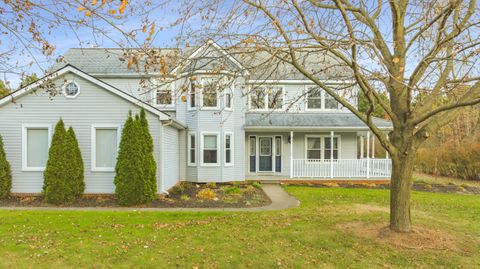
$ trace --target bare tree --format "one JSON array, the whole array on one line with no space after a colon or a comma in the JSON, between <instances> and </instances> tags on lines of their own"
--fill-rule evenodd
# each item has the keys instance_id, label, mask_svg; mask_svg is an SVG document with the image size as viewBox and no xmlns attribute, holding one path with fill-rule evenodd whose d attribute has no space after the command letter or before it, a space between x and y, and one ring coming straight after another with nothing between
<instances>
[{"instance_id":1,"label":"bare tree","mask_svg":"<svg viewBox=\"0 0 480 269\"><path fill-rule=\"evenodd\" d=\"M475 0L428 1L402 1L298 0L266 0L218 1L199 1L185 9L184 15L192 21L187 40L212 38L228 47L243 48L242 53L247 51L268 53L271 58L290 65L329 94L363 121L368 126L391 156L393 163L390 202L390 228L395 231L406 232L411 231L410 192L415 154L419 146L457 115L458 108L480 103L480 79L479 75L480 33L479 7ZM364 114L318 76L327 70L313 69L305 63L306 58L320 59L326 56L334 59L335 64L349 70L348 75L341 77L347 81L354 81L355 86L367 97L370 109ZM393 124L393 131L385 135L374 123L372 113L379 104ZM382 98L382 94L388 94L388 99Z\"/></svg>"}]
</instances>

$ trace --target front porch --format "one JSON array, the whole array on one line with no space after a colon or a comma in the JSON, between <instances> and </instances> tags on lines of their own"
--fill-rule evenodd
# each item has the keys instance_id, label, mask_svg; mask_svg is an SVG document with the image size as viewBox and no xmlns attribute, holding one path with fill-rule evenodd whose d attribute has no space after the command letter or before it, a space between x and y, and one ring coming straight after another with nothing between
<instances>
[{"instance_id":1,"label":"front porch","mask_svg":"<svg viewBox=\"0 0 480 269\"><path fill-rule=\"evenodd\" d=\"M290 180L301 181L324 180L382 180L389 179L391 175L392 165L388 155L383 151L381 158L375 157L375 152L379 153L380 149L375 150L375 138L370 132L362 130L342 130L328 131L311 129L313 130L282 131L272 132L271 130L262 132L258 130L246 133L246 149L248 153L246 161L248 167L246 173L246 180L262 180L281 181Z\"/></svg>"}]
</instances>

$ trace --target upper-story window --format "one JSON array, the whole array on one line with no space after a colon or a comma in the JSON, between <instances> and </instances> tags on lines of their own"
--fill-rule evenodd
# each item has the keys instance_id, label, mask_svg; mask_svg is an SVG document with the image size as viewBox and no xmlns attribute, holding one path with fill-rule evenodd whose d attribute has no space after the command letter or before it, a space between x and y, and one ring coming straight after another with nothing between
<instances>
[{"instance_id":1,"label":"upper-story window","mask_svg":"<svg viewBox=\"0 0 480 269\"><path fill-rule=\"evenodd\" d=\"M156 105L163 106L172 106L174 100L173 96L173 92L171 84L166 84L164 85L160 85L156 87L156 102L155 100Z\"/></svg>"},{"instance_id":2,"label":"upper-story window","mask_svg":"<svg viewBox=\"0 0 480 269\"><path fill-rule=\"evenodd\" d=\"M337 110L338 108L338 102L330 95L323 90L317 87L309 87L307 88L306 97L306 109L309 110Z\"/></svg>"},{"instance_id":3,"label":"upper-story window","mask_svg":"<svg viewBox=\"0 0 480 269\"><path fill-rule=\"evenodd\" d=\"M214 108L214 109L218 108L218 96L219 82L221 82L217 79L209 78L202 78L201 81L203 90L202 93L202 108Z\"/></svg>"},{"instance_id":4,"label":"upper-story window","mask_svg":"<svg viewBox=\"0 0 480 269\"><path fill-rule=\"evenodd\" d=\"M188 107L189 110L193 110L196 109L196 90L197 86L193 80L190 85L189 97L188 100L189 100Z\"/></svg>"},{"instance_id":5,"label":"upper-story window","mask_svg":"<svg viewBox=\"0 0 480 269\"><path fill-rule=\"evenodd\" d=\"M233 94L231 89L230 88L226 88L224 91L225 99L225 109L228 110L232 110L233 106Z\"/></svg>"},{"instance_id":6,"label":"upper-story window","mask_svg":"<svg viewBox=\"0 0 480 269\"><path fill-rule=\"evenodd\" d=\"M284 88L280 86L268 86L264 87L258 87L252 90L250 94L250 109L255 110L275 110L282 109L284 104Z\"/></svg>"}]
</instances>

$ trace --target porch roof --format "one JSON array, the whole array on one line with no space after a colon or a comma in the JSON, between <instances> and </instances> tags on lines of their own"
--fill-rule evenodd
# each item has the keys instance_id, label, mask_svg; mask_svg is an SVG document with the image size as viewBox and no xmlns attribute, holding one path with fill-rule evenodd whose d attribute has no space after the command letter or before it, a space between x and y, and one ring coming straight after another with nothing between
<instances>
[{"instance_id":1,"label":"porch roof","mask_svg":"<svg viewBox=\"0 0 480 269\"><path fill-rule=\"evenodd\" d=\"M245 129L249 130L266 129L302 130L314 129L331 130L368 130L368 126L352 113L340 112L333 112L331 113L247 113L245 121ZM392 124L390 121L378 118L374 118L373 121L379 128L388 130L392 128Z\"/></svg>"}]
</instances>

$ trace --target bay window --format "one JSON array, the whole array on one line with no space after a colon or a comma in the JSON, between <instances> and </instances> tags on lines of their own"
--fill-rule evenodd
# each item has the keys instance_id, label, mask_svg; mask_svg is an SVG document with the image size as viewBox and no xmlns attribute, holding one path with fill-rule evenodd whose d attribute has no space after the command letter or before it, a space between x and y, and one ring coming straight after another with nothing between
<instances>
[{"instance_id":1,"label":"bay window","mask_svg":"<svg viewBox=\"0 0 480 269\"><path fill-rule=\"evenodd\" d=\"M206 133L202 135L202 165L206 166L213 165L218 165L218 153L219 149L218 144L218 133Z\"/></svg>"},{"instance_id":2,"label":"bay window","mask_svg":"<svg viewBox=\"0 0 480 269\"><path fill-rule=\"evenodd\" d=\"M202 85L203 89L202 100L202 107L205 108L218 108L218 92L219 84L218 86L219 81L215 79L211 78L202 78Z\"/></svg>"},{"instance_id":3,"label":"bay window","mask_svg":"<svg viewBox=\"0 0 480 269\"><path fill-rule=\"evenodd\" d=\"M225 164L226 166L230 166L233 165L233 147L232 143L233 143L232 139L233 135L232 133L225 133Z\"/></svg>"},{"instance_id":4,"label":"bay window","mask_svg":"<svg viewBox=\"0 0 480 269\"><path fill-rule=\"evenodd\" d=\"M195 133L190 133L188 139L188 165L191 166L195 166L196 164L196 137Z\"/></svg>"}]
</instances>

